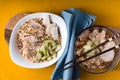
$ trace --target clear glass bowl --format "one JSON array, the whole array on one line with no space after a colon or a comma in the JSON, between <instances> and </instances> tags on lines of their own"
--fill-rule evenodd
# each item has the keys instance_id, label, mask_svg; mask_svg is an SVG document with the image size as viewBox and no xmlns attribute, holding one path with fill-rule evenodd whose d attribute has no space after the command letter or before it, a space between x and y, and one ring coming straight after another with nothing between
<instances>
[{"instance_id":1,"label":"clear glass bowl","mask_svg":"<svg viewBox=\"0 0 120 80\"><path fill-rule=\"evenodd\" d=\"M95 69L87 68L81 64L80 63L80 67L84 69L86 71L90 73L97 74L108 72L112 70L116 67L119 62L120 58L120 48L119 48L115 50L115 54L113 59L112 62L108 63L110 64L108 65L103 68L99 69ZM89 30L98 29L107 31L109 35L110 33L111 36L115 36L118 32L113 29L112 29L108 27L97 25L93 26L92 26L86 29L80 33L80 36L83 32L84 34L84 31ZM114 40L115 44L120 44L120 39L118 37L114 37L117 39Z\"/></svg>"}]
</instances>

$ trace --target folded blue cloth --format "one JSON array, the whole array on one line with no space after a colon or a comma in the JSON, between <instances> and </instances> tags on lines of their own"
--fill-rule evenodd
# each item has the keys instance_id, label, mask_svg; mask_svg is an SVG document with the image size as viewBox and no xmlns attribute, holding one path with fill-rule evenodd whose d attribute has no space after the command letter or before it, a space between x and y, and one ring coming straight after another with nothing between
<instances>
[{"instance_id":1,"label":"folded blue cloth","mask_svg":"<svg viewBox=\"0 0 120 80\"><path fill-rule=\"evenodd\" d=\"M82 30L83 30L88 27L94 22L96 17L92 15L85 13L77 9L73 8L70 8L72 9L62 11L62 16L66 23L67 29L67 43L64 51L62 56L57 63L53 73L51 77L51 80L58 80L62 78L64 80L77 80L80 76L80 72L79 67L71 68L68 69L62 72L58 72L57 69L62 65L66 63L74 58L74 43L76 39ZM71 65L75 63L70 63L70 64L66 66L66 67Z\"/></svg>"}]
</instances>

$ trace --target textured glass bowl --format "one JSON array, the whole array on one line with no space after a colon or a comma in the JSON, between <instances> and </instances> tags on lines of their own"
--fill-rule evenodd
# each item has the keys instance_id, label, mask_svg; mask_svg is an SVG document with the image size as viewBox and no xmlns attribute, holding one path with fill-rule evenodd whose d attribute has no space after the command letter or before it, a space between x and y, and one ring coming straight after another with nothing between
<instances>
[{"instance_id":1,"label":"textured glass bowl","mask_svg":"<svg viewBox=\"0 0 120 80\"><path fill-rule=\"evenodd\" d=\"M119 62L120 56L120 48L119 48L115 50L115 54L112 62L110 62L108 66L107 64L106 67L99 69L89 69L85 67L81 64L80 63L80 67L84 69L85 71L90 73L97 74L108 72L112 70L116 67ZM84 34L84 31L89 30L98 29L107 31L109 35L110 33L111 36L115 36L117 33L117 31L115 31L112 29L108 27L97 25L96 26L92 26L86 29L81 33L80 32L80 36L83 32ZM114 39L115 44L119 44L120 40L117 36L115 40Z\"/></svg>"}]
</instances>

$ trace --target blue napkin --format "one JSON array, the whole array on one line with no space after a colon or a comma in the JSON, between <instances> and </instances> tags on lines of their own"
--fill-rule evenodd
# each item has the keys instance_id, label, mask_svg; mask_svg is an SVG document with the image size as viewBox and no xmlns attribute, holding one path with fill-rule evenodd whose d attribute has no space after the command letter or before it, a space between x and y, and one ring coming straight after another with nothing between
<instances>
[{"instance_id":1,"label":"blue napkin","mask_svg":"<svg viewBox=\"0 0 120 80\"><path fill-rule=\"evenodd\" d=\"M58 72L57 69L62 65L66 63L74 58L74 43L77 37L81 32L82 31L86 28L90 26L95 20L96 17L92 15L85 13L77 9L73 8L70 8L72 9L62 11L62 16L66 23L67 29L67 43L64 51L62 56L57 63L53 73L51 77L51 80L58 80L62 78L64 80L77 80L80 76L80 72L79 67L71 68L68 69L62 72ZM70 63L70 64L66 66L66 67L71 65L75 63Z\"/></svg>"}]
</instances>

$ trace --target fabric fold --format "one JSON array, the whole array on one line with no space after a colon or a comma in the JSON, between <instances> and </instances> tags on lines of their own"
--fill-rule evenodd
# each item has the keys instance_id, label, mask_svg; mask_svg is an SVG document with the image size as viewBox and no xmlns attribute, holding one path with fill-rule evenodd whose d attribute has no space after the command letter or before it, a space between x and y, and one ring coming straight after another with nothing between
<instances>
[{"instance_id":1,"label":"fabric fold","mask_svg":"<svg viewBox=\"0 0 120 80\"><path fill-rule=\"evenodd\" d=\"M78 80L76 79L80 77L80 72L79 67L71 68L68 69L62 72L57 72L57 69L64 64L73 59L74 59L74 43L76 39L81 32L82 31L88 27L94 22L96 17L92 15L85 13L77 9L73 8L70 8L72 9L62 11L61 16L62 14L62 16L65 21L67 29L67 43L64 51L62 56L58 61L51 77L51 80L58 80L62 78L64 79L62 80ZM65 67L75 64L74 63L70 63L70 64Z\"/></svg>"}]
</instances>

